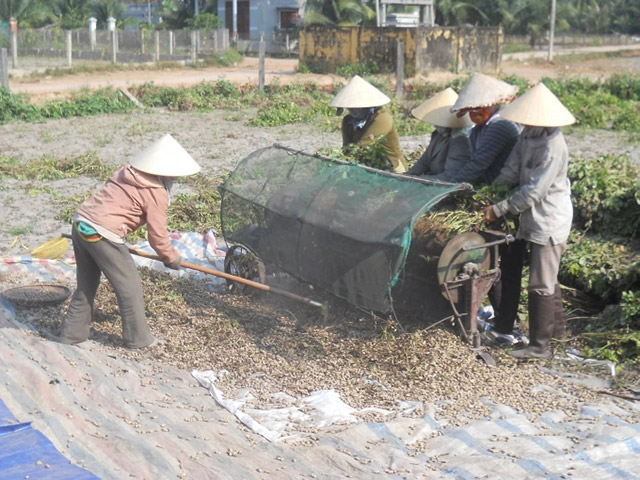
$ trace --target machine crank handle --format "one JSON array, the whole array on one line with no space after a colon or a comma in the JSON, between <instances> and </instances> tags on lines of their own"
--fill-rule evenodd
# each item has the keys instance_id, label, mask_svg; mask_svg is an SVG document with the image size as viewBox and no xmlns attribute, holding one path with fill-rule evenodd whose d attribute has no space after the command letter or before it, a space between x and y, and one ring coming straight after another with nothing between
<instances>
[{"instance_id":1,"label":"machine crank handle","mask_svg":"<svg viewBox=\"0 0 640 480\"><path fill-rule=\"evenodd\" d=\"M462 249L464 251L469 251L477 249L485 248L506 243L507 244L511 243L515 241L515 237L511 234L507 234L504 238L490 242L478 245L473 245L463 246Z\"/></svg>"}]
</instances>

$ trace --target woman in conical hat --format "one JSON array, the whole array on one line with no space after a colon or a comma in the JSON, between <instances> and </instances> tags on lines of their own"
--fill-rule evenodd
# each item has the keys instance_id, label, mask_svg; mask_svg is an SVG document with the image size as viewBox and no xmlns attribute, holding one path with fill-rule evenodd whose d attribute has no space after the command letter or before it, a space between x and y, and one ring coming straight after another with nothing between
<instances>
[{"instance_id":1,"label":"woman in conical hat","mask_svg":"<svg viewBox=\"0 0 640 480\"><path fill-rule=\"evenodd\" d=\"M540 83L502 110L503 117L524 125L522 133L507 162L495 182L518 186L517 190L508 198L485 209L485 221L492 222L505 215L518 215L520 220L516 238L528 242L530 271L528 288L529 314L529 346L511 353L518 358L548 358L550 354L550 339L563 337L565 324L562 309L562 300L558 277L560 260L569 236L573 214L570 185L567 175L569 157L567 146L560 127L574 123L576 119L544 84Z\"/></svg>"},{"instance_id":2,"label":"woman in conical hat","mask_svg":"<svg viewBox=\"0 0 640 480\"><path fill-rule=\"evenodd\" d=\"M148 239L151 246L168 268L180 269L180 258L178 252L171 244L166 224L171 185L175 178L194 174L200 171L200 167L194 160L171 135L167 134L133 157L130 163L117 170L98 193L84 202L78 209L73 218L72 238L77 267L77 287L60 330L58 339L61 343L74 344L88 340L94 299L103 273L115 290L121 314L124 343L127 348L143 348L158 342L147 325L140 277L124 240L124 236L146 224L148 228Z\"/></svg>"},{"instance_id":3,"label":"woman in conical hat","mask_svg":"<svg viewBox=\"0 0 640 480\"><path fill-rule=\"evenodd\" d=\"M412 114L420 120L430 123L436 127L431 135L428 147L418 161L408 171L408 175L419 175L427 179L446 181L450 181L471 157L471 146L465 129L471 125L471 121L466 117L458 117L450 111L458 96L452 88L448 88L436 94L412 110Z\"/></svg>"},{"instance_id":4,"label":"woman in conical hat","mask_svg":"<svg viewBox=\"0 0 640 480\"><path fill-rule=\"evenodd\" d=\"M500 105L512 100L517 92L518 88L502 81L477 72L470 79L460 93L451 110L461 117L467 116L475 125L469 136L472 148L472 158L453 178L453 182L465 182L474 184L483 183L490 183L498 174L518 138L520 131L516 124L501 117L500 112Z\"/></svg>"},{"instance_id":5,"label":"woman in conical hat","mask_svg":"<svg viewBox=\"0 0 640 480\"><path fill-rule=\"evenodd\" d=\"M406 161L400 147L399 138L391 115L384 106L391 101L387 96L368 82L356 75L338 93L330 103L330 107L337 107L339 115L345 107L349 112L343 119L341 128L343 140L343 146L355 144L365 147L371 145L378 137L383 136L382 145L395 173L404 173L407 169Z\"/></svg>"}]
</instances>

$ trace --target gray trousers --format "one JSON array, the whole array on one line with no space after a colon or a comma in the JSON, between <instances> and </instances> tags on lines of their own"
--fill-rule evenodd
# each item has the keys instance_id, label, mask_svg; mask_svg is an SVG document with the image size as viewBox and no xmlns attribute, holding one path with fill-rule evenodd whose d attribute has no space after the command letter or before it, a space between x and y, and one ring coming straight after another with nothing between
<instances>
[{"instance_id":1,"label":"gray trousers","mask_svg":"<svg viewBox=\"0 0 640 480\"><path fill-rule=\"evenodd\" d=\"M95 242L86 241L73 227L72 238L77 267L77 288L73 295L59 335L63 343L77 343L87 340L89 336L95 295L99 286L102 272L115 290L122 319L122 334L126 348L139 348L149 345L154 339L145 319L145 307L140 277L130 253L124 244L117 244L103 238Z\"/></svg>"},{"instance_id":2,"label":"gray trousers","mask_svg":"<svg viewBox=\"0 0 640 480\"><path fill-rule=\"evenodd\" d=\"M530 254L529 261L530 271L528 291L532 292L545 296L553 296L558 282L558 275L561 257L566 247L566 243L554 245L550 242L545 245L541 245L530 242Z\"/></svg>"}]
</instances>

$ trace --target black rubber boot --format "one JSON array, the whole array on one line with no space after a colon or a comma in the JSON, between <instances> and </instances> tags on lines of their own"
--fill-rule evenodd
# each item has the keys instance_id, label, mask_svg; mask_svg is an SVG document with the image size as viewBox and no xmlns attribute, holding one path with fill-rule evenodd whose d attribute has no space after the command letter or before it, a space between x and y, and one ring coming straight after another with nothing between
<instances>
[{"instance_id":1,"label":"black rubber boot","mask_svg":"<svg viewBox=\"0 0 640 480\"><path fill-rule=\"evenodd\" d=\"M562 294L561 289L559 284L556 284L554 292L554 323L553 338L559 340L564 338L566 329L566 321L564 316Z\"/></svg>"},{"instance_id":2,"label":"black rubber boot","mask_svg":"<svg viewBox=\"0 0 640 480\"><path fill-rule=\"evenodd\" d=\"M501 245L499 250L501 259L500 267L501 273L500 285L495 300L490 298L495 314L494 326L496 331L503 334L511 334L514 328L516 322L521 290L522 274L525 252L526 242L522 240L518 240L508 245Z\"/></svg>"},{"instance_id":3,"label":"black rubber boot","mask_svg":"<svg viewBox=\"0 0 640 480\"><path fill-rule=\"evenodd\" d=\"M555 316L555 295L543 295L533 292L529 292L529 337L530 342L528 347L510 352L514 357L522 359L535 358L549 358L551 355L549 344L554 332Z\"/></svg>"}]
</instances>

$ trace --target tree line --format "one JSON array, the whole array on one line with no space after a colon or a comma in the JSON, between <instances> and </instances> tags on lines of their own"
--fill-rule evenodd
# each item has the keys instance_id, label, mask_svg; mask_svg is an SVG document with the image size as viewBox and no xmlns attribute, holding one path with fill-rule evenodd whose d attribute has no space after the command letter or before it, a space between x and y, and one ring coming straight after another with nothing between
<instances>
[{"instance_id":1,"label":"tree line","mask_svg":"<svg viewBox=\"0 0 640 480\"><path fill-rule=\"evenodd\" d=\"M217 28L221 25L217 15L217 0L131 0L127 1L115 0L0 0L0 21L7 22L12 18L18 21L20 26L26 28L39 28L49 26L55 26L67 30L83 28L87 27L89 17L96 18L98 28L105 28L109 17L116 19L119 28L135 22L140 28L155 28L178 29L188 28L207 29ZM153 10L155 16L162 17L162 23L158 25L152 25L148 22L139 22L133 18L125 19L127 4L138 3Z\"/></svg>"},{"instance_id":2,"label":"tree line","mask_svg":"<svg viewBox=\"0 0 640 480\"><path fill-rule=\"evenodd\" d=\"M154 7L155 13L163 18L160 28L180 29L185 28L218 28L220 23L217 14L218 0L132 0L128 2L117 0L0 0L0 19L6 22L13 17L24 27L38 28L49 25L56 25L64 29L84 28L90 17L97 18L99 27L106 25L107 18L112 17L121 23L125 21L126 3L139 3ZM503 26L505 34L526 35L531 39L538 39L548 31L550 22L551 0L434 0L436 24L444 26L468 24L479 26ZM640 34L640 0L557 0L555 29L557 33L567 32L591 34ZM307 0L303 17L303 25L323 24L328 25L376 25L375 0ZM405 12L417 7L390 6L388 12ZM150 28L159 26L146 25Z\"/></svg>"},{"instance_id":3,"label":"tree line","mask_svg":"<svg viewBox=\"0 0 640 480\"><path fill-rule=\"evenodd\" d=\"M551 0L434 0L436 24L443 26L469 24L477 26L495 26L502 25L506 34L521 35L539 35L549 29ZM636 0L557 0L556 11L556 32L568 31L590 34L607 34L611 33L640 34L640 2ZM353 25L376 25L375 0L307 0L304 18L304 24ZM388 12L405 12L413 7L389 7Z\"/></svg>"}]
</instances>

